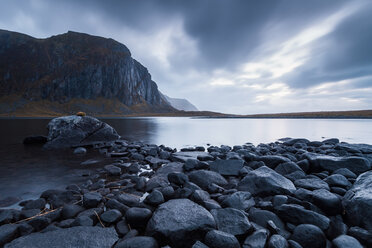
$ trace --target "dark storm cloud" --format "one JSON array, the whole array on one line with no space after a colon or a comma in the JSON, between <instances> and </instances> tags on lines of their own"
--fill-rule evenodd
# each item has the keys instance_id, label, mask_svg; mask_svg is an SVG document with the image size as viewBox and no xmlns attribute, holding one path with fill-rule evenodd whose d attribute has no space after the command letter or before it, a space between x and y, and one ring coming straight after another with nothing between
<instances>
[{"instance_id":1,"label":"dark storm cloud","mask_svg":"<svg viewBox=\"0 0 372 248\"><path fill-rule=\"evenodd\" d=\"M313 0L309 1L291 0L68 0L61 1L47 0L0 0L0 28L21 32L37 37L46 37L66 32L70 30L113 38L128 46L134 57L147 67L163 93L175 97L188 98L201 109L221 111L239 113L278 112L313 110L320 110L327 105L333 109L360 108L372 107L372 102L366 95L371 94L372 64L372 14L372 3L368 0ZM348 16L340 20L322 35L316 36L323 22L334 14L364 2L363 8L358 8ZM330 81L336 82L337 96L322 91L315 97L311 87ZM309 41L299 45L295 42L285 46L309 27L311 32L307 34ZM339 103L339 97L352 98L357 101ZM337 83L348 78L352 83ZM247 71L245 64L253 64ZM301 60L303 52L307 60ZM316 108L313 103L316 97Z\"/></svg>"},{"instance_id":2,"label":"dark storm cloud","mask_svg":"<svg viewBox=\"0 0 372 248\"><path fill-rule=\"evenodd\" d=\"M307 87L327 82L331 82L362 77L372 75L372 14L372 6L365 6L361 10L342 21L334 30L318 42L317 48L314 51L314 55L305 64L298 68L292 73L284 77L284 80L293 87ZM369 86L372 86L372 81L364 79L362 81L364 85L369 83Z\"/></svg>"},{"instance_id":3,"label":"dark storm cloud","mask_svg":"<svg viewBox=\"0 0 372 248\"><path fill-rule=\"evenodd\" d=\"M174 21L175 16L182 19L186 33L197 42L199 55L198 63L199 69L227 68L232 69L243 60L254 59L256 50L265 42L268 36L279 41L286 39L306 26L309 22L329 14L343 6L344 1L336 0L322 0L308 1L286 0L269 1L255 0L251 1L237 0L230 1L222 0L207 0L203 1L195 0L165 0L153 1L143 0L115 1L87 0L77 1L69 0L55 3L45 2L53 8L56 4L59 9L79 12L91 11L98 13L118 25L126 25L144 32L155 32L167 23ZM40 25L51 25L47 20L41 20ZM177 62L177 58L169 58L173 60ZM273 34L266 34L272 30Z\"/></svg>"}]
</instances>

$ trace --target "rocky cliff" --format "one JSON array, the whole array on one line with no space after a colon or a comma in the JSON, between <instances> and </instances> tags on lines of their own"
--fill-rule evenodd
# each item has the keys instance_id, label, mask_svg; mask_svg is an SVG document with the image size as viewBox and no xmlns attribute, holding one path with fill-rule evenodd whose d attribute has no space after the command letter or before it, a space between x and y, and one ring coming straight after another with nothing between
<instances>
[{"instance_id":1,"label":"rocky cliff","mask_svg":"<svg viewBox=\"0 0 372 248\"><path fill-rule=\"evenodd\" d=\"M161 94L147 69L134 59L126 46L114 40L71 31L67 33L44 39L38 39L22 34L8 31L0 30L0 113L4 114L31 113L29 114L48 113L53 114L83 111L95 114L113 114L141 112L169 112L174 110Z\"/></svg>"}]
</instances>

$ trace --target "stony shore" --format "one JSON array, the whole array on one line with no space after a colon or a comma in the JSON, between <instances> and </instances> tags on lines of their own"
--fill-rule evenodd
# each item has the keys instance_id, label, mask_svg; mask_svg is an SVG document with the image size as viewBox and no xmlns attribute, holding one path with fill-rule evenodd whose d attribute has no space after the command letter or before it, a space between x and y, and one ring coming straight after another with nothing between
<instances>
[{"instance_id":1,"label":"stony shore","mask_svg":"<svg viewBox=\"0 0 372 248\"><path fill-rule=\"evenodd\" d=\"M22 209L0 209L0 247L12 248L19 247L108 247L122 248L137 247L145 248L168 247L218 248L235 247L303 248L332 247L372 247L372 145L340 143L338 139L329 139L322 142L288 138L274 143L255 145L249 143L232 147L227 146L191 147L178 151L169 147L117 140L108 142L99 142L74 149L74 153L84 153L86 149L96 149L105 157L117 160L99 169L83 185L68 185L65 190L47 190L37 199L20 202ZM85 161L82 155L82 162L88 165L95 161Z\"/></svg>"}]
</instances>

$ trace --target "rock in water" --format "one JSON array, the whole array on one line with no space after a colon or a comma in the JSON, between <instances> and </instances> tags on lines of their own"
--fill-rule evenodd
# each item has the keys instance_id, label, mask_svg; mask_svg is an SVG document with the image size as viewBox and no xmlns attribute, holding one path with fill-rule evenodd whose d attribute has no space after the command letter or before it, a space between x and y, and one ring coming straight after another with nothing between
<instances>
[{"instance_id":1,"label":"rock in water","mask_svg":"<svg viewBox=\"0 0 372 248\"><path fill-rule=\"evenodd\" d=\"M147 226L147 234L153 236L159 240L167 241L173 247L190 247L198 240L202 239L209 230L214 229L216 225L213 216L203 207L187 199L174 199L160 205L154 213Z\"/></svg>"},{"instance_id":2,"label":"rock in water","mask_svg":"<svg viewBox=\"0 0 372 248\"><path fill-rule=\"evenodd\" d=\"M353 186L345 195L343 199L343 205L344 205L347 217L350 223L355 226L360 226L372 232L372 179L372 171L363 173L359 176Z\"/></svg>"},{"instance_id":3,"label":"rock in water","mask_svg":"<svg viewBox=\"0 0 372 248\"><path fill-rule=\"evenodd\" d=\"M269 195L284 194L288 194L293 193L296 189L292 182L286 178L279 174L273 170L265 166L263 166L249 173L244 177L242 181L239 182L238 189L242 191L247 191L254 195Z\"/></svg>"},{"instance_id":4,"label":"rock in water","mask_svg":"<svg viewBox=\"0 0 372 248\"><path fill-rule=\"evenodd\" d=\"M118 237L114 228L86 227L71 227L73 228L61 229L44 233L36 233L13 240L14 241L4 246L7 248L22 248L26 247L39 248L51 247L56 248L77 247L104 248L104 247L111 248L116 241L117 241Z\"/></svg>"},{"instance_id":5,"label":"rock in water","mask_svg":"<svg viewBox=\"0 0 372 248\"><path fill-rule=\"evenodd\" d=\"M49 149L55 149L68 148L74 146L79 146L91 144L96 142L100 142L111 141L119 139L120 137L115 130L111 126L92 117L88 116L65 116L61 117L55 118L49 122L48 127L49 132L48 135L48 142L44 146L44 148Z\"/></svg>"}]
</instances>

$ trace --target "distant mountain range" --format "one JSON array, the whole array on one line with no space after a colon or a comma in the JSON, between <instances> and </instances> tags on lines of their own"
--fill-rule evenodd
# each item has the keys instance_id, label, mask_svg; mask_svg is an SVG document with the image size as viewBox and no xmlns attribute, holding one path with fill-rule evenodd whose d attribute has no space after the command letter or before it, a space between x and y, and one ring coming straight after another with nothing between
<instances>
[{"instance_id":1,"label":"distant mountain range","mask_svg":"<svg viewBox=\"0 0 372 248\"><path fill-rule=\"evenodd\" d=\"M198 111L198 109L191 103L187 100L186 99L174 98L169 97L165 95L163 95L165 98L170 104L170 105L178 110L185 111Z\"/></svg>"},{"instance_id":2,"label":"distant mountain range","mask_svg":"<svg viewBox=\"0 0 372 248\"><path fill-rule=\"evenodd\" d=\"M158 88L147 69L132 57L128 47L114 40L71 31L67 33L44 39L39 39L23 34L4 30L0 30L0 116L49 116L74 113L78 111L83 111L93 115L125 115L139 113L172 113L181 110L191 109L192 104L185 100L179 99L165 98Z\"/></svg>"}]
</instances>

